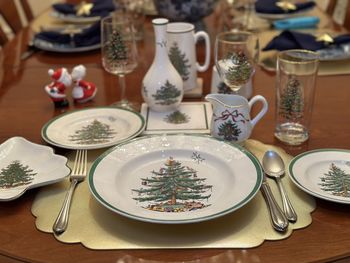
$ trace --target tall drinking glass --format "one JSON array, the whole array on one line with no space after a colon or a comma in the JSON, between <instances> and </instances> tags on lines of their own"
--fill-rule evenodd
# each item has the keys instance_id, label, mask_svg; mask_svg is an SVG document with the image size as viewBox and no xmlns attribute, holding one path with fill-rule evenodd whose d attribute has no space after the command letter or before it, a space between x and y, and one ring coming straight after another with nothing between
<instances>
[{"instance_id":1,"label":"tall drinking glass","mask_svg":"<svg viewBox=\"0 0 350 263\"><path fill-rule=\"evenodd\" d=\"M217 34L215 45L215 62L217 70L221 79L232 91L236 92L240 90L243 86L249 82L255 71L255 66L258 61L259 53L259 44L258 37L253 33L242 31L235 32L225 32Z\"/></svg>"},{"instance_id":2,"label":"tall drinking glass","mask_svg":"<svg viewBox=\"0 0 350 263\"><path fill-rule=\"evenodd\" d=\"M135 105L127 100L125 94L126 83L125 82L125 75L131 73L137 66L137 48L131 24L126 16L114 16L112 15L101 20L101 40L102 62L103 66L107 72L118 76L119 80L119 84L121 91L121 100L112 104L126 108L133 109Z\"/></svg>"},{"instance_id":3,"label":"tall drinking glass","mask_svg":"<svg viewBox=\"0 0 350 263\"><path fill-rule=\"evenodd\" d=\"M276 91L276 117L275 136L281 141L290 145L299 145L306 141L309 137L309 129L313 107L316 80L319 62L319 57L318 53L306 50L288 50L279 53L277 60Z\"/></svg>"}]
</instances>

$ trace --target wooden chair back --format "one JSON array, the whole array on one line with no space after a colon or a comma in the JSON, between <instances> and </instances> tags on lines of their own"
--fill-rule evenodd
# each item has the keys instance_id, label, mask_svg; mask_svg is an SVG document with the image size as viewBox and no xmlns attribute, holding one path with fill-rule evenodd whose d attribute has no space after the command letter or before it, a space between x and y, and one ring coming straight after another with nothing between
<instances>
[{"instance_id":1,"label":"wooden chair back","mask_svg":"<svg viewBox=\"0 0 350 263\"><path fill-rule=\"evenodd\" d=\"M17 6L14 0L0 0L0 14L5 22L14 34L18 32L22 29L24 25L23 25L20 13L20 11ZM22 9L23 12L27 21L29 21L33 19L33 15L27 0L19 0L18 3ZM0 45L2 45L8 41L8 36L4 30L0 26Z\"/></svg>"},{"instance_id":2,"label":"wooden chair back","mask_svg":"<svg viewBox=\"0 0 350 263\"><path fill-rule=\"evenodd\" d=\"M341 20L343 21L339 21L341 25L347 29L349 32L350 30L350 3L349 1L329 0L328 5L326 11L331 17L336 18L343 17L345 18ZM340 14L337 12L345 12L341 14Z\"/></svg>"}]
</instances>

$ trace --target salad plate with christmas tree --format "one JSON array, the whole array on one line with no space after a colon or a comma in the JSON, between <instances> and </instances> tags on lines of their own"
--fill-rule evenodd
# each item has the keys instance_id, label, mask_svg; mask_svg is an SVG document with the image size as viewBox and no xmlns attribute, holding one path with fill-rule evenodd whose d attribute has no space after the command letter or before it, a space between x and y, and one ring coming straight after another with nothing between
<instances>
[{"instance_id":1,"label":"salad plate with christmas tree","mask_svg":"<svg viewBox=\"0 0 350 263\"><path fill-rule=\"evenodd\" d=\"M350 204L350 150L334 149L317 149L319 150L308 151L297 156L289 163L289 175L293 182L302 190L316 197L337 203Z\"/></svg>"},{"instance_id":2,"label":"salad plate with christmas tree","mask_svg":"<svg viewBox=\"0 0 350 263\"><path fill-rule=\"evenodd\" d=\"M50 144L63 148L70 149L98 149L112 146L130 139L140 134L144 130L145 124L144 118L139 113L126 109L115 107L100 107L96 108L91 108L65 113L47 122L42 129L41 134L43 139Z\"/></svg>"},{"instance_id":3,"label":"salad plate with christmas tree","mask_svg":"<svg viewBox=\"0 0 350 263\"><path fill-rule=\"evenodd\" d=\"M9 201L17 198L27 191L28 189L54 183L64 179L71 172L67 165L67 158L54 154L53 149L47 146L35 144L21 137L12 137L0 145L0 201Z\"/></svg>"},{"instance_id":4,"label":"salad plate with christmas tree","mask_svg":"<svg viewBox=\"0 0 350 263\"><path fill-rule=\"evenodd\" d=\"M247 204L257 193L262 183L262 170L256 158L250 153L241 147L218 140L209 136L199 135L156 135L140 137L119 145L102 154L93 164L90 170L88 183L92 195L103 205L114 212L132 219L148 222L164 224L179 224L200 222L216 218L232 212Z\"/></svg>"}]
</instances>

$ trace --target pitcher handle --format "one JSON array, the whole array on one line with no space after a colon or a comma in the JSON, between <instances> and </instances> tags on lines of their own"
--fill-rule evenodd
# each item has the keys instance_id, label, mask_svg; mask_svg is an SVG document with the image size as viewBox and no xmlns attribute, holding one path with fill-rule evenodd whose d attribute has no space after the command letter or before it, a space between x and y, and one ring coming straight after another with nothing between
<instances>
[{"instance_id":1,"label":"pitcher handle","mask_svg":"<svg viewBox=\"0 0 350 263\"><path fill-rule=\"evenodd\" d=\"M197 43L197 42L199 38L203 38L205 41L205 60L203 65L200 65L197 61L196 64L197 69L199 72L203 72L207 70L210 64L210 43L209 36L206 32L202 31L198 31L198 32L194 34L195 43Z\"/></svg>"},{"instance_id":2,"label":"pitcher handle","mask_svg":"<svg viewBox=\"0 0 350 263\"><path fill-rule=\"evenodd\" d=\"M262 109L260 111L251 121L252 126L254 127L259 120L265 115L268 109L268 103L264 97L260 95L256 95L248 102L250 110L251 110L252 107L256 102L261 101L263 105Z\"/></svg>"}]
</instances>

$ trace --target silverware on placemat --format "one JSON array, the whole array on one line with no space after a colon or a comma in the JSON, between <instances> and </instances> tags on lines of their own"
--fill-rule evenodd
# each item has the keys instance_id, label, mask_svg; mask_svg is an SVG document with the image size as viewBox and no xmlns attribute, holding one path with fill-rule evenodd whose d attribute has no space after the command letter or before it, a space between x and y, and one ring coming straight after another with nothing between
<instances>
[{"instance_id":1,"label":"silverware on placemat","mask_svg":"<svg viewBox=\"0 0 350 263\"><path fill-rule=\"evenodd\" d=\"M276 201L273 195L267 180L265 172L263 174L263 181L260 189L265 200L269 211L271 222L272 225L274 229L280 232L284 232L287 230L289 223L286 217ZM258 158L251 152L252 155L254 155L258 162L260 166L262 166L261 165Z\"/></svg>"},{"instance_id":2,"label":"silverware on placemat","mask_svg":"<svg viewBox=\"0 0 350 263\"><path fill-rule=\"evenodd\" d=\"M63 205L53 226L54 233L58 235L62 233L66 230L68 223L70 206L72 198L76 185L80 182L84 180L87 174L87 150L77 150L75 160L72 171L70 177L71 184L69 189L66 195L64 200Z\"/></svg>"},{"instance_id":3,"label":"silverware on placemat","mask_svg":"<svg viewBox=\"0 0 350 263\"><path fill-rule=\"evenodd\" d=\"M266 175L264 174L263 178L263 182L261 186L261 190L264 197L270 213L271 221L273 228L278 231L283 232L287 230L289 224L287 219L286 217L277 203L272 193L269 185L266 179Z\"/></svg>"},{"instance_id":4,"label":"silverware on placemat","mask_svg":"<svg viewBox=\"0 0 350 263\"><path fill-rule=\"evenodd\" d=\"M262 163L263 169L266 175L270 177L275 179L281 195L283 207L283 210L287 219L291 222L296 222L297 220L297 215L290 201L282 183L281 177L283 176L285 172L285 168L283 160L277 152L270 150L266 151L263 157Z\"/></svg>"}]
</instances>

